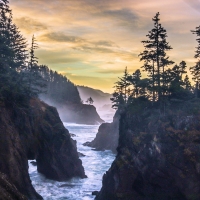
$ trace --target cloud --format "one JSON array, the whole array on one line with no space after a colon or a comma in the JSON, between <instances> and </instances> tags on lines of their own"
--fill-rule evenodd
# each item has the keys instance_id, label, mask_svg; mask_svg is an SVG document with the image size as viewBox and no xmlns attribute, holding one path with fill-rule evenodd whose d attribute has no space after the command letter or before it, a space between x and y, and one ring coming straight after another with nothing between
<instances>
[{"instance_id":1,"label":"cloud","mask_svg":"<svg viewBox=\"0 0 200 200\"><path fill-rule=\"evenodd\" d=\"M69 35L66 34L62 32L50 32L40 36L41 41L42 40L48 40L58 42L62 42L78 44L89 44L94 46L103 47L118 47L115 43L109 40L90 41L87 40L83 38L77 36Z\"/></svg>"},{"instance_id":2,"label":"cloud","mask_svg":"<svg viewBox=\"0 0 200 200\"><path fill-rule=\"evenodd\" d=\"M76 36L68 35L64 33L60 32L49 32L39 37L40 40L47 41L51 41L63 43L70 43L73 45L67 48L72 50L81 52L85 54L97 52L97 53L108 54L112 54L116 56L121 57L126 60L132 59L136 57L137 55L129 51L121 49L117 44L109 40L101 40L95 41L89 40ZM52 57L49 58L52 59Z\"/></svg>"},{"instance_id":3,"label":"cloud","mask_svg":"<svg viewBox=\"0 0 200 200\"><path fill-rule=\"evenodd\" d=\"M62 50L64 51L52 51L41 49L39 49L35 51L36 55L39 59L39 63L42 64L46 64L50 65L55 64L59 65L62 64L67 64L81 62L82 60L82 58L71 54L72 53Z\"/></svg>"},{"instance_id":4,"label":"cloud","mask_svg":"<svg viewBox=\"0 0 200 200\"><path fill-rule=\"evenodd\" d=\"M98 15L102 17L107 17L105 18L109 17L115 20L123 22L128 22L132 21L132 22L137 20L138 19L138 15L134 12L132 12L134 11L127 8L122 8L124 9L114 10L104 10L98 13L95 14Z\"/></svg>"},{"instance_id":5,"label":"cloud","mask_svg":"<svg viewBox=\"0 0 200 200\"><path fill-rule=\"evenodd\" d=\"M122 69L116 69L118 70L114 69L101 69L96 71L98 72L96 73L107 74L122 74L124 70Z\"/></svg>"},{"instance_id":6,"label":"cloud","mask_svg":"<svg viewBox=\"0 0 200 200\"><path fill-rule=\"evenodd\" d=\"M10 0L10 4L13 9L13 14L14 20L19 28L28 39L34 32L40 48L36 52L38 58L40 63L47 64L55 70L71 73L72 80L76 83L88 85L96 84L95 81L99 84L97 88L101 89L102 84L104 88L112 86L111 81L115 82L112 78L106 87L103 77L117 77L123 71L125 66L129 67L131 71L138 68L143 64L139 61L138 54L144 50L141 40L147 40L146 35L153 27L152 17L160 10L161 16L161 23L167 31L168 35L167 41L174 48L169 53L171 59L177 62L192 59L196 45L195 35L191 34L190 30L194 30L199 24L199 12L195 12L194 9L198 10L200 4L198 0L167 0L169 1L151 0L89 0Z\"/></svg>"},{"instance_id":7,"label":"cloud","mask_svg":"<svg viewBox=\"0 0 200 200\"><path fill-rule=\"evenodd\" d=\"M15 21L21 29L24 29L28 31L28 32L32 32L34 33L36 31L46 30L47 29L47 25L36 20L28 17L23 17L15 19Z\"/></svg>"},{"instance_id":8,"label":"cloud","mask_svg":"<svg viewBox=\"0 0 200 200\"><path fill-rule=\"evenodd\" d=\"M82 43L87 41L79 37L75 36L67 35L61 32L49 32L51 33L47 33L41 36L42 41L43 40L47 39L45 40L50 40L58 42L63 42L78 43Z\"/></svg>"},{"instance_id":9,"label":"cloud","mask_svg":"<svg viewBox=\"0 0 200 200\"><path fill-rule=\"evenodd\" d=\"M102 46L111 47L118 47L115 43L111 41L101 40L100 41L94 42L92 43L98 46Z\"/></svg>"},{"instance_id":10,"label":"cloud","mask_svg":"<svg viewBox=\"0 0 200 200\"><path fill-rule=\"evenodd\" d=\"M200 12L200 4L199 0L182 0L184 1L191 7L197 11Z\"/></svg>"}]
</instances>

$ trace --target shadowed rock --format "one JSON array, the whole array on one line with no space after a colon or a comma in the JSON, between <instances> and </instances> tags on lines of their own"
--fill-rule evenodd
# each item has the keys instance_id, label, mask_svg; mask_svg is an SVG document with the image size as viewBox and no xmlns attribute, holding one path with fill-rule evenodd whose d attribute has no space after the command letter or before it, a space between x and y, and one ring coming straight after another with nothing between
<instances>
[{"instance_id":1,"label":"shadowed rock","mask_svg":"<svg viewBox=\"0 0 200 200\"><path fill-rule=\"evenodd\" d=\"M104 123L99 126L98 133L97 133L95 138L93 141L84 143L83 145L95 148L94 150L101 151L106 150L110 150L114 153L116 153L116 149L118 145L119 131L119 117L117 113L114 118L112 123Z\"/></svg>"},{"instance_id":2,"label":"shadowed rock","mask_svg":"<svg viewBox=\"0 0 200 200\"><path fill-rule=\"evenodd\" d=\"M188 115L194 107L189 108L190 103L186 104L180 106L181 109L172 107L165 115L161 115L159 111L153 108L141 110L138 109L135 113L128 109L121 117L119 131L120 129L119 136L118 154L110 169L103 175L103 185L95 200L167 200L171 199L176 200L196 200L200 199L200 139L200 115L195 111L193 115Z\"/></svg>"},{"instance_id":3,"label":"shadowed rock","mask_svg":"<svg viewBox=\"0 0 200 200\"><path fill-rule=\"evenodd\" d=\"M43 199L39 194L37 194L31 183L28 172L28 159L36 159L37 163L37 168L40 173L44 174L47 178L59 181L63 181L76 176L82 178L86 178L81 160L79 159L76 144L71 138L67 129L65 129L56 109L36 99L32 99L29 106L26 108L8 108L0 105L0 171L8 176L9 182L15 186L18 191L29 199Z\"/></svg>"}]
</instances>

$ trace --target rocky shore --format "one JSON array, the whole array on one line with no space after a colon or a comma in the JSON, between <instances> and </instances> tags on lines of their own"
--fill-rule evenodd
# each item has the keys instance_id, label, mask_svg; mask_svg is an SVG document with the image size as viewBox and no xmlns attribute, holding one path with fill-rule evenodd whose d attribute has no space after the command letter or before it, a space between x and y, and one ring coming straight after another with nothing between
<instances>
[{"instance_id":1,"label":"rocky shore","mask_svg":"<svg viewBox=\"0 0 200 200\"><path fill-rule=\"evenodd\" d=\"M79 159L75 141L71 139L70 135L67 129L65 129L56 109L36 99L32 99L29 106L25 108L17 107L7 107L2 103L0 106L0 179L0 199L5 199L4 196L8 196L7 199L39 199L43 199L35 190L32 185L28 172L28 160L36 159L37 163L37 168L40 173L44 174L47 178L59 181L63 181L75 176L85 178L86 176L80 159Z\"/></svg>"},{"instance_id":2,"label":"rocky shore","mask_svg":"<svg viewBox=\"0 0 200 200\"><path fill-rule=\"evenodd\" d=\"M116 113L114 117L112 123L102 123L99 127L98 132L94 140L90 142L87 142L83 145L88 146L89 146L101 151L106 150L110 150L114 153L118 152L117 151L116 148L117 150L119 135L119 115L117 114Z\"/></svg>"},{"instance_id":3,"label":"rocky shore","mask_svg":"<svg viewBox=\"0 0 200 200\"><path fill-rule=\"evenodd\" d=\"M62 105L58 105L56 106L58 110L60 116L62 120L62 121L67 122L81 124L94 125L98 125L104 122L104 120L102 120L96 110L96 109L93 105L81 104L66 104Z\"/></svg>"}]
</instances>

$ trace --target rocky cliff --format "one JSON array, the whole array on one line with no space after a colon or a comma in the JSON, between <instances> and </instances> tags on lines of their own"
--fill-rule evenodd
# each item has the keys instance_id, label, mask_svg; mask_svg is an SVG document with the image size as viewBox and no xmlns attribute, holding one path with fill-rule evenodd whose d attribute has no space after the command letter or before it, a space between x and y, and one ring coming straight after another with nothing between
<instances>
[{"instance_id":1,"label":"rocky cliff","mask_svg":"<svg viewBox=\"0 0 200 200\"><path fill-rule=\"evenodd\" d=\"M30 105L25 108L19 107L7 107L2 103L0 107L0 172L6 175L8 181L6 182L11 184L10 188L15 188L17 192L15 193L18 197L9 199L22 199L23 195L30 199L43 199L40 195L36 193L31 183L28 172L28 159L36 159L37 163L38 171L43 174L48 178L60 181L76 176L84 178L85 176L84 170L81 161L78 157L75 141L72 140L68 131L64 127L55 108L48 105L36 99L30 101ZM5 181L4 182L0 180L0 199L4 199L1 192L3 190ZM6 187L6 191L10 193L9 187Z\"/></svg>"},{"instance_id":2,"label":"rocky cliff","mask_svg":"<svg viewBox=\"0 0 200 200\"><path fill-rule=\"evenodd\" d=\"M62 121L67 122L82 124L95 125L96 125L100 124L104 122L100 117L96 110L96 109L93 105L79 104L66 104L64 105L58 105L57 108Z\"/></svg>"},{"instance_id":3,"label":"rocky cliff","mask_svg":"<svg viewBox=\"0 0 200 200\"><path fill-rule=\"evenodd\" d=\"M95 200L166 200L170 199L177 200L196 200L200 199L200 111L200 106L199 102L185 102L178 105L170 106L168 110L161 114L159 109L153 108L149 105L138 105L134 107L130 107L121 115L119 131L119 143L117 156L111 167L103 177L103 185L101 190Z\"/></svg>"},{"instance_id":4,"label":"rocky cliff","mask_svg":"<svg viewBox=\"0 0 200 200\"><path fill-rule=\"evenodd\" d=\"M90 142L87 142L83 145L88 146L95 148L97 150L110 150L114 153L118 152L116 150L118 145L119 133L119 115L117 114L116 113L114 117L112 123L104 123L99 126L98 132L94 140Z\"/></svg>"}]
</instances>

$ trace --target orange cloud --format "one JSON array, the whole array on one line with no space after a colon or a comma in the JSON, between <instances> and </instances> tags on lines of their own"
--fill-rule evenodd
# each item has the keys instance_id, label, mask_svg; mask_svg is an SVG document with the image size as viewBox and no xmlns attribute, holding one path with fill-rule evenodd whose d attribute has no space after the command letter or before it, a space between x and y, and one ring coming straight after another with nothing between
<instances>
[{"instance_id":1,"label":"orange cloud","mask_svg":"<svg viewBox=\"0 0 200 200\"><path fill-rule=\"evenodd\" d=\"M161 14L161 23L166 29L169 37L167 39L169 43L173 48L169 53L171 59L178 63L183 60L187 61L189 67L193 65L194 60L193 58L196 44L195 35L191 34L190 30L194 30L196 26L200 26L199 22L200 12L198 11L199 4L197 0L170 0L166 1L154 0L96 0L77 0L73 1L59 0L10 0L10 4L14 15L14 20L22 32L29 41L34 33L41 48L37 50L37 55L41 64L46 64L55 70L66 72L66 75L77 84L93 86L100 89L113 90L112 86L120 73L127 65L130 72L134 71L142 65L139 61L138 54L144 50L141 40L146 40L146 36L153 26L152 18L158 10ZM110 80L106 79L110 76Z\"/></svg>"}]
</instances>

